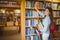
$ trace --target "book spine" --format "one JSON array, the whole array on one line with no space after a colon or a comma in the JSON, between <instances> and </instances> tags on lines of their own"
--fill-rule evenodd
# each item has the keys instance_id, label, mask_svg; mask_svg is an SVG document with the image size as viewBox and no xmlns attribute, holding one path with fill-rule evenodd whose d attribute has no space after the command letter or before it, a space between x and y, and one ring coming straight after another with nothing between
<instances>
[{"instance_id":1,"label":"book spine","mask_svg":"<svg viewBox=\"0 0 60 40\"><path fill-rule=\"evenodd\" d=\"M29 32L30 34L30 29L28 28L26 28L26 35L30 35Z\"/></svg>"},{"instance_id":2,"label":"book spine","mask_svg":"<svg viewBox=\"0 0 60 40\"><path fill-rule=\"evenodd\" d=\"M31 38L30 37L26 37L26 40L31 40Z\"/></svg>"},{"instance_id":3,"label":"book spine","mask_svg":"<svg viewBox=\"0 0 60 40\"><path fill-rule=\"evenodd\" d=\"M29 16L32 17L33 15L32 10L30 10L30 12Z\"/></svg>"},{"instance_id":4,"label":"book spine","mask_svg":"<svg viewBox=\"0 0 60 40\"><path fill-rule=\"evenodd\" d=\"M33 36L31 36L31 40L33 40Z\"/></svg>"},{"instance_id":5,"label":"book spine","mask_svg":"<svg viewBox=\"0 0 60 40\"><path fill-rule=\"evenodd\" d=\"M36 37L35 35L33 39L35 40L39 40L39 38L36 34Z\"/></svg>"}]
</instances>

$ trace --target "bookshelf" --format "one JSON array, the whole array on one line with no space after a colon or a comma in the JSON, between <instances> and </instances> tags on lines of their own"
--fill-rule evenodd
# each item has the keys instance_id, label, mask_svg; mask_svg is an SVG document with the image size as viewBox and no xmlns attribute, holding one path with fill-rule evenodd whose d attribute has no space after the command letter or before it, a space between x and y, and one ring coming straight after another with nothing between
<instances>
[{"instance_id":1,"label":"bookshelf","mask_svg":"<svg viewBox=\"0 0 60 40\"><path fill-rule=\"evenodd\" d=\"M10 30L15 31L16 34L16 31L19 32L21 31L21 14L20 16L21 12L20 9L21 11L21 1L17 0L0 0L0 28L2 28L3 33L2 33L4 36L4 32L5 30L10 31L12 31ZM6 32L5 31L5 36L7 34L8 35L10 33ZM15 28L17 30L14 30ZM14 32L12 32L12 33L13 33ZM13 29L13 30L12 30L12 29Z\"/></svg>"},{"instance_id":2,"label":"bookshelf","mask_svg":"<svg viewBox=\"0 0 60 40\"><path fill-rule=\"evenodd\" d=\"M36 24L34 24L38 22L39 19L42 19L42 17L40 17L38 14L35 14L36 12L34 6L36 1L33 0L26 0L26 6L25 9L27 10L25 12L26 12L26 18L25 19L27 21L25 24L27 29L28 28L26 32L28 31L28 34L25 35L28 35L29 34L29 31L33 26L36 26ZM54 1L54 0L39 0L40 3L40 8L39 9L40 10L40 13L42 11L44 12L45 9L44 9L46 6L52 7L53 11L54 20L56 22L58 28L60 27L59 25L60 25L60 21L59 21L60 20L60 1ZM30 35L30 37L28 36L28 38L25 39L28 40L28 39L31 40L31 39L34 40L34 38L33 38L34 36L33 35ZM59 31L59 29L57 29L57 31L53 32L58 34L58 32L57 31ZM31 20L37 20L36 22L32 21L32 23L31 23ZM55 36L54 40L58 40L59 38L56 38ZM33 36L32 39L31 36ZM56 35L57 37L58 35ZM31 25L31 24L33 24ZM33 6L32 5L33 5ZM35 13L34 13L35 12ZM59 26L59 27L58 27ZM37 34L36 34L37 35ZM55 35L55 34L54 34Z\"/></svg>"}]
</instances>

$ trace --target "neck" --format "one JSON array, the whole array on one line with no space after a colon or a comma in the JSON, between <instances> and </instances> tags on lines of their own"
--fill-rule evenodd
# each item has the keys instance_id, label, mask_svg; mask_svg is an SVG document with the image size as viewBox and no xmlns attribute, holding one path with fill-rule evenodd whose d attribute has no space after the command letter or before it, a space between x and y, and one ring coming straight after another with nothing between
<instances>
[{"instance_id":1,"label":"neck","mask_svg":"<svg viewBox=\"0 0 60 40\"><path fill-rule=\"evenodd\" d=\"M48 16L50 15L45 15Z\"/></svg>"}]
</instances>

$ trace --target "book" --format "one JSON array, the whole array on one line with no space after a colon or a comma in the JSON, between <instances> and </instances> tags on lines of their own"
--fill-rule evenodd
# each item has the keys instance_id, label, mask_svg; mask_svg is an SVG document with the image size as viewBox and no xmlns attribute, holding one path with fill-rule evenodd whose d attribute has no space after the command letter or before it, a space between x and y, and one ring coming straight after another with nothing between
<instances>
[{"instance_id":1,"label":"book","mask_svg":"<svg viewBox=\"0 0 60 40\"><path fill-rule=\"evenodd\" d=\"M31 1L31 8L35 8L35 1Z\"/></svg>"},{"instance_id":2,"label":"book","mask_svg":"<svg viewBox=\"0 0 60 40\"><path fill-rule=\"evenodd\" d=\"M31 8L31 1L26 1L26 8Z\"/></svg>"},{"instance_id":3,"label":"book","mask_svg":"<svg viewBox=\"0 0 60 40\"><path fill-rule=\"evenodd\" d=\"M40 8L44 8L44 3L42 2L40 2Z\"/></svg>"},{"instance_id":4,"label":"book","mask_svg":"<svg viewBox=\"0 0 60 40\"><path fill-rule=\"evenodd\" d=\"M35 40L39 40L39 35L38 37L37 35L32 38Z\"/></svg>"},{"instance_id":5,"label":"book","mask_svg":"<svg viewBox=\"0 0 60 40\"><path fill-rule=\"evenodd\" d=\"M57 9L60 9L60 5L59 3Z\"/></svg>"},{"instance_id":6,"label":"book","mask_svg":"<svg viewBox=\"0 0 60 40\"><path fill-rule=\"evenodd\" d=\"M33 15L32 10L30 10L29 17L31 18Z\"/></svg>"},{"instance_id":7,"label":"book","mask_svg":"<svg viewBox=\"0 0 60 40\"><path fill-rule=\"evenodd\" d=\"M29 17L30 11L28 10L26 10L26 15L24 16Z\"/></svg>"},{"instance_id":8,"label":"book","mask_svg":"<svg viewBox=\"0 0 60 40\"><path fill-rule=\"evenodd\" d=\"M44 8L48 7L52 7L52 5L53 4L49 3L44 2Z\"/></svg>"},{"instance_id":9,"label":"book","mask_svg":"<svg viewBox=\"0 0 60 40\"><path fill-rule=\"evenodd\" d=\"M28 20L25 20L25 26L28 26L29 25Z\"/></svg>"},{"instance_id":10,"label":"book","mask_svg":"<svg viewBox=\"0 0 60 40\"><path fill-rule=\"evenodd\" d=\"M37 26L38 22L38 20L34 19L34 26Z\"/></svg>"},{"instance_id":11,"label":"book","mask_svg":"<svg viewBox=\"0 0 60 40\"><path fill-rule=\"evenodd\" d=\"M4 1L0 0L0 4L3 5L11 5L9 6L15 5L19 6L20 4L17 2L13 1L9 1L3 0Z\"/></svg>"},{"instance_id":12,"label":"book","mask_svg":"<svg viewBox=\"0 0 60 40\"><path fill-rule=\"evenodd\" d=\"M34 19L30 20L30 25L31 27L34 26L34 20L32 20Z\"/></svg>"},{"instance_id":13,"label":"book","mask_svg":"<svg viewBox=\"0 0 60 40\"><path fill-rule=\"evenodd\" d=\"M32 25L31 24L31 20L26 20L25 22L26 24L24 25L31 27Z\"/></svg>"},{"instance_id":14,"label":"book","mask_svg":"<svg viewBox=\"0 0 60 40\"><path fill-rule=\"evenodd\" d=\"M26 28L25 33L26 31L26 35L30 35L30 28Z\"/></svg>"},{"instance_id":15,"label":"book","mask_svg":"<svg viewBox=\"0 0 60 40\"><path fill-rule=\"evenodd\" d=\"M59 4L52 4L52 9L57 9L58 5Z\"/></svg>"},{"instance_id":16,"label":"book","mask_svg":"<svg viewBox=\"0 0 60 40\"><path fill-rule=\"evenodd\" d=\"M36 11L32 11L33 13L33 18L35 18L39 17L38 12Z\"/></svg>"},{"instance_id":17,"label":"book","mask_svg":"<svg viewBox=\"0 0 60 40\"><path fill-rule=\"evenodd\" d=\"M59 11L53 11L53 15L54 17L58 17L59 15Z\"/></svg>"},{"instance_id":18,"label":"book","mask_svg":"<svg viewBox=\"0 0 60 40\"><path fill-rule=\"evenodd\" d=\"M31 40L33 40L33 36L31 36Z\"/></svg>"},{"instance_id":19,"label":"book","mask_svg":"<svg viewBox=\"0 0 60 40\"><path fill-rule=\"evenodd\" d=\"M26 40L31 40L31 37L26 37Z\"/></svg>"},{"instance_id":20,"label":"book","mask_svg":"<svg viewBox=\"0 0 60 40\"><path fill-rule=\"evenodd\" d=\"M0 4L6 4L4 5L8 4L8 1L4 1L0 0Z\"/></svg>"},{"instance_id":21,"label":"book","mask_svg":"<svg viewBox=\"0 0 60 40\"><path fill-rule=\"evenodd\" d=\"M59 25L60 23L60 19L57 19L56 23Z\"/></svg>"},{"instance_id":22,"label":"book","mask_svg":"<svg viewBox=\"0 0 60 40\"><path fill-rule=\"evenodd\" d=\"M36 30L35 29L31 27L30 30L30 35L34 36L32 35L36 34Z\"/></svg>"}]
</instances>

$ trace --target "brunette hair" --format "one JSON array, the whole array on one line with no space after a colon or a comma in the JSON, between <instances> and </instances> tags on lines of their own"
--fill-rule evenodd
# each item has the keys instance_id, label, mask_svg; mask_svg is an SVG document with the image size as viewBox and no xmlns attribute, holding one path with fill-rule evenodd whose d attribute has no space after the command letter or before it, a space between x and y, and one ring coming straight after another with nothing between
<instances>
[{"instance_id":1,"label":"brunette hair","mask_svg":"<svg viewBox=\"0 0 60 40\"><path fill-rule=\"evenodd\" d=\"M52 8L51 7L47 7L44 9L48 9L50 13L49 15L50 17L51 23L51 25L53 21L53 17Z\"/></svg>"}]
</instances>

